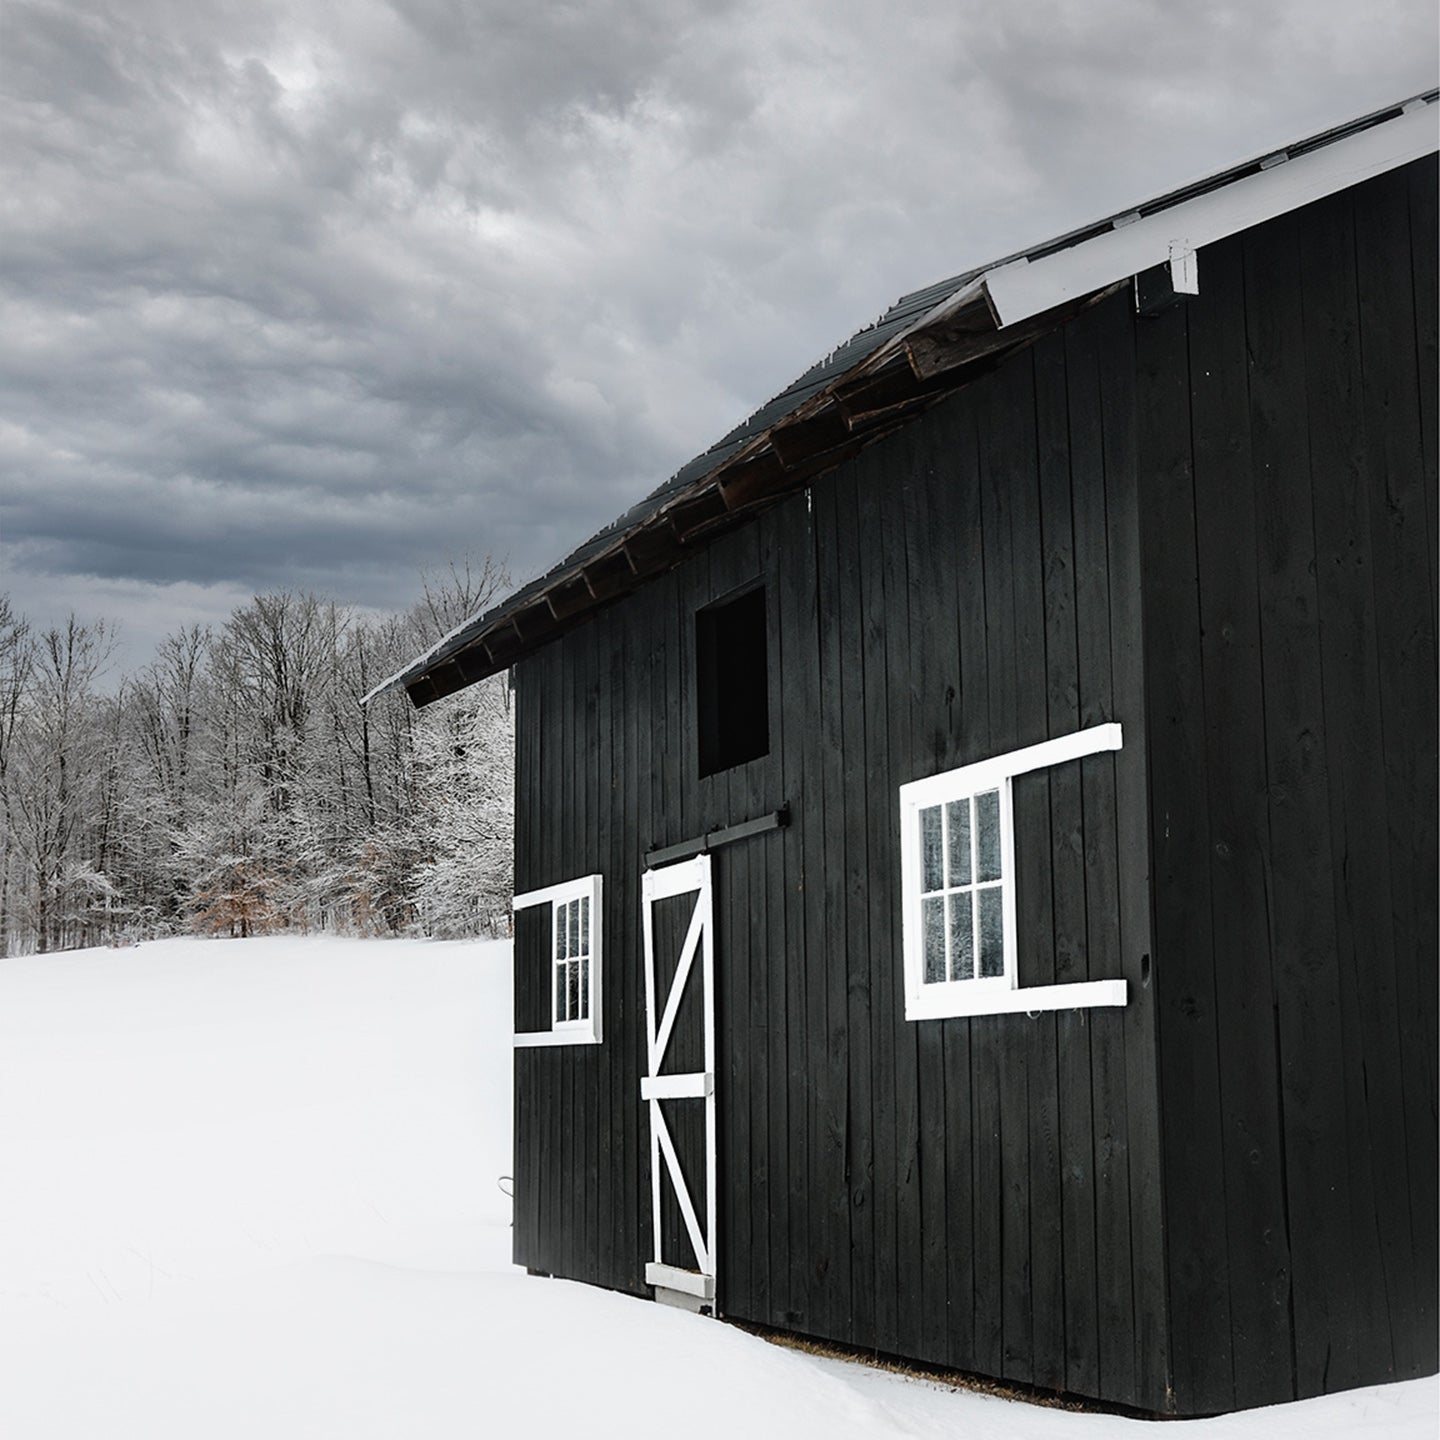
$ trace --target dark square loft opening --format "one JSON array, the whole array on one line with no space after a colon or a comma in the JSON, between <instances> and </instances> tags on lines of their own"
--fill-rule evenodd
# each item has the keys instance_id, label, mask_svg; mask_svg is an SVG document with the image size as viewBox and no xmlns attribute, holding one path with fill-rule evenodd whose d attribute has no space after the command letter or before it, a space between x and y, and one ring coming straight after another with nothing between
<instances>
[{"instance_id":1,"label":"dark square loft opening","mask_svg":"<svg viewBox=\"0 0 1440 1440\"><path fill-rule=\"evenodd\" d=\"M758 586L735 598L709 606L696 613L696 635L699 771L702 778L768 754L769 747L768 708L768 678L765 589Z\"/></svg>"}]
</instances>

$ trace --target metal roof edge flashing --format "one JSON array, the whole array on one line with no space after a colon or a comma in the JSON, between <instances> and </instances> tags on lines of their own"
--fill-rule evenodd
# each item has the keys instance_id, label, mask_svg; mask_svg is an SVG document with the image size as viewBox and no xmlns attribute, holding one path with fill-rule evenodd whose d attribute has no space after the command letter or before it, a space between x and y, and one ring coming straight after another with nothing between
<instances>
[{"instance_id":1,"label":"metal roof edge flashing","mask_svg":"<svg viewBox=\"0 0 1440 1440\"><path fill-rule=\"evenodd\" d=\"M1323 143L1288 147L1285 164L1256 163L1211 188L1190 187L1169 204L1140 207L1136 217L1097 231L1079 232L1073 245L1025 255L983 272L1003 329L1167 261L1176 242L1196 250L1431 153L1438 147L1432 91L1358 128L1347 128Z\"/></svg>"}]
</instances>

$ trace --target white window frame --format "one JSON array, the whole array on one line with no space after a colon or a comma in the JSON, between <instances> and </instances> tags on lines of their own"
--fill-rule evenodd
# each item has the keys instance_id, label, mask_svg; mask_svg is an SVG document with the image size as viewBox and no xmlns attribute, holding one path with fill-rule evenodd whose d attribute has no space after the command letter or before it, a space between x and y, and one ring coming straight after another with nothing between
<instances>
[{"instance_id":1,"label":"white window frame","mask_svg":"<svg viewBox=\"0 0 1440 1440\"><path fill-rule=\"evenodd\" d=\"M1122 747L1121 724L1105 723L900 786L902 916L906 1019L911 1020L1126 1005L1127 987L1124 978L1024 987L1018 985L1012 780L1014 776ZM925 982L922 925L923 882L919 816L922 810L990 792L999 791L1004 974L998 976Z\"/></svg>"},{"instance_id":2,"label":"white window frame","mask_svg":"<svg viewBox=\"0 0 1440 1440\"><path fill-rule=\"evenodd\" d=\"M601 874L594 874L516 895L512 903L512 911L548 904L551 908L549 959L547 963L547 986L550 995L551 1027L546 1030L514 1033L513 1044L518 1047L595 1044L602 1044L602 910L603 882ZM559 958L556 954L560 909L579 898L590 900L588 1018L562 1021L556 1016L554 970Z\"/></svg>"}]
</instances>

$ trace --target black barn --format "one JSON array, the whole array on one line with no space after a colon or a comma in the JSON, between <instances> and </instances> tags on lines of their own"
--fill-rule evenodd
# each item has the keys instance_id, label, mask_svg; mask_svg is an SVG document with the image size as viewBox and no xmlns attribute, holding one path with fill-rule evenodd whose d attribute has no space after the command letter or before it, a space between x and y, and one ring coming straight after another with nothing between
<instances>
[{"instance_id":1,"label":"black barn","mask_svg":"<svg viewBox=\"0 0 1440 1440\"><path fill-rule=\"evenodd\" d=\"M1213 1413L1435 1371L1437 1362L1437 240L1436 96L1433 92L908 298L576 553L397 676L418 705L509 668L517 703L515 1259L526 1267L873 1351L1158 1412Z\"/></svg>"}]
</instances>

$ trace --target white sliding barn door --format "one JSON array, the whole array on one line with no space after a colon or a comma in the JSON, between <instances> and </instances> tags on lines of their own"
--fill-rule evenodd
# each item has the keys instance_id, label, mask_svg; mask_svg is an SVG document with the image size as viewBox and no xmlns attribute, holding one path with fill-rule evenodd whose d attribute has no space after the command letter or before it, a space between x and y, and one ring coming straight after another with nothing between
<instances>
[{"instance_id":1,"label":"white sliding barn door","mask_svg":"<svg viewBox=\"0 0 1440 1440\"><path fill-rule=\"evenodd\" d=\"M641 1083L642 1097L648 1102L654 1255L645 1272L646 1283L714 1305L716 1266L716 1137L714 953L710 855L644 872L642 894L647 1034L647 1071Z\"/></svg>"}]
</instances>

